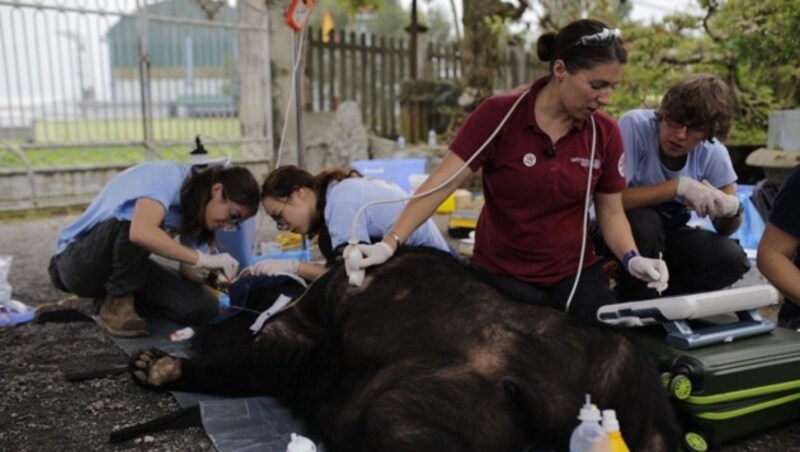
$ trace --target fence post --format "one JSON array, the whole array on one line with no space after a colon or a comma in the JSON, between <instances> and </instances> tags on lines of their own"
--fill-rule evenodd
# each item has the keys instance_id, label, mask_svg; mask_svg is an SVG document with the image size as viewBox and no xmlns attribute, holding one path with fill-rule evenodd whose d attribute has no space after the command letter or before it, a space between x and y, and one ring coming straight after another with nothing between
<instances>
[{"instance_id":1,"label":"fence post","mask_svg":"<svg viewBox=\"0 0 800 452\"><path fill-rule=\"evenodd\" d=\"M142 111L143 131L143 143L149 159L155 158L157 156L153 138L152 113L152 101L150 93L150 78L149 74L150 62L148 51L148 22L146 9L147 5L137 1L139 8L137 24L138 52L140 79L141 107Z\"/></svg>"},{"instance_id":2,"label":"fence post","mask_svg":"<svg viewBox=\"0 0 800 452\"><path fill-rule=\"evenodd\" d=\"M404 29L409 35L409 79L416 80L422 75L423 79L429 80L429 62L426 61L427 53L427 38L426 33L428 29L425 25L415 24L413 23Z\"/></svg>"},{"instance_id":3,"label":"fence post","mask_svg":"<svg viewBox=\"0 0 800 452\"><path fill-rule=\"evenodd\" d=\"M525 49L521 46L513 43L510 47L510 51L513 56L512 60L514 64L510 68L512 76L512 89L522 84L527 83L525 76L526 68L526 58Z\"/></svg>"}]
</instances>

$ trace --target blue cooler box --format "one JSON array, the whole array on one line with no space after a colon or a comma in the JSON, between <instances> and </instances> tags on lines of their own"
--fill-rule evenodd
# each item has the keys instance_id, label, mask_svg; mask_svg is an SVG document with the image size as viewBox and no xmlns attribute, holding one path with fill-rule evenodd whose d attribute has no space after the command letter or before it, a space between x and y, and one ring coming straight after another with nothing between
<instances>
[{"instance_id":1,"label":"blue cooler box","mask_svg":"<svg viewBox=\"0 0 800 452\"><path fill-rule=\"evenodd\" d=\"M416 174L425 174L426 159L378 159L376 160L360 160L352 162L353 167L366 177L385 180L396 184L408 193L410 193L410 176Z\"/></svg>"}]
</instances>

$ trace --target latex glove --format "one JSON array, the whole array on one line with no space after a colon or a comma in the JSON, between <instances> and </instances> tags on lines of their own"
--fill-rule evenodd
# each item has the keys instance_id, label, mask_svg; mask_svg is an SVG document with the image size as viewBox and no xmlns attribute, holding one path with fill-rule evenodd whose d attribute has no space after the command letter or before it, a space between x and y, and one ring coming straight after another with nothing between
<instances>
[{"instance_id":1,"label":"latex glove","mask_svg":"<svg viewBox=\"0 0 800 452\"><path fill-rule=\"evenodd\" d=\"M205 281L209 273L209 269L202 268L189 264L181 263L180 268L181 273L189 280L197 283L201 283Z\"/></svg>"},{"instance_id":2,"label":"latex glove","mask_svg":"<svg viewBox=\"0 0 800 452\"><path fill-rule=\"evenodd\" d=\"M361 269L371 266L383 264L394 254L394 250L385 242L382 241L375 244L351 244L346 247L343 253L344 256L348 256L352 247L356 247L361 253L362 257L358 266Z\"/></svg>"},{"instance_id":3,"label":"latex glove","mask_svg":"<svg viewBox=\"0 0 800 452\"><path fill-rule=\"evenodd\" d=\"M228 253L212 254L205 254L198 250L197 251L199 256L195 265L200 268L213 269L221 269L226 277L229 281L234 279L236 275L239 266L239 262Z\"/></svg>"},{"instance_id":4,"label":"latex glove","mask_svg":"<svg viewBox=\"0 0 800 452\"><path fill-rule=\"evenodd\" d=\"M249 266L247 269L251 275L264 275L271 276L280 273L287 273L296 275L298 273L300 260L294 259L266 259Z\"/></svg>"},{"instance_id":5,"label":"latex glove","mask_svg":"<svg viewBox=\"0 0 800 452\"><path fill-rule=\"evenodd\" d=\"M700 217L706 217L712 209L716 198L715 192L715 188L706 185L689 177L681 176L678 183L677 190L677 195L684 197L687 203L696 213Z\"/></svg>"},{"instance_id":6,"label":"latex glove","mask_svg":"<svg viewBox=\"0 0 800 452\"><path fill-rule=\"evenodd\" d=\"M707 181L703 181L703 184L714 192L715 197L711 211L709 213L709 217L712 219L720 217L734 217L738 212L740 201L736 195L726 193L723 191L716 188Z\"/></svg>"},{"instance_id":7,"label":"latex glove","mask_svg":"<svg viewBox=\"0 0 800 452\"><path fill-rule=\"evenodd\" d=\"M667 289L668 285L669 275L668 269L665 261L661 259L654 259L641 256L635 256L629 260L627 269L628 273L637 278L648 283L647 287L654 289L660 293Z\"/></svg>"}]
</instances>

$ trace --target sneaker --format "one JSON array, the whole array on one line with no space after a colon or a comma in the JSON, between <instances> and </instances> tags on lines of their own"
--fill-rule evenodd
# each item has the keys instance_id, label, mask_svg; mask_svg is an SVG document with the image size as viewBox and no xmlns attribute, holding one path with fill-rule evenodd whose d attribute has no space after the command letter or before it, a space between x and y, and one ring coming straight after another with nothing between
<instances>
[{"instance_id":1,"label":"sneaker","mask_svg":"<svg viewBox=\"0 0 800 452\"><path fill-rule=\"evenodd\" d=\"M149 334L146 321L135 312L134 305L134 298L131 294L117 297L107 295L105 299L99 306L99 317L98 321L99 325L112 335L125 338L145 336Z\"/></svg>"}]
</instances>

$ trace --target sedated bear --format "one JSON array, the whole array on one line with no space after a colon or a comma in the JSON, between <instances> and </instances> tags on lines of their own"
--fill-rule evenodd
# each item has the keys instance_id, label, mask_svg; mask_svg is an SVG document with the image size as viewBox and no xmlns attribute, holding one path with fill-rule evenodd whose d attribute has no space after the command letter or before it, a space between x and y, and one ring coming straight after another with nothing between
<instances>
[{"instance_id":1,"label":"sedated bear","mask_svg":"<svg viewBox=\"0 0 800 452\"><path fill-rule=\"evenodd\" d=\"M277 398L317 430L329 451L516 451L553 448L565 451L586 393L600 408L615 408L630 450L678 450L679 426L652 359L623 334L606 326L584 323L558 310L511 301L482 281L473 270L444 253L427 249L402 250L385 264L370 271L362 287L350 287L342 264L336 265L314 283L288 308L266 323L254 339L190 359L175 358L157 350L142 351L130 361L133 380L149 389L190 391L237 396L267 395Z\"/></svg>"}]
</instances>

